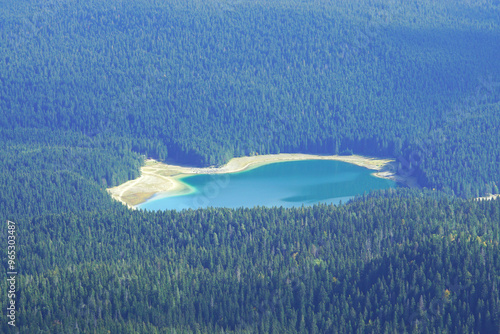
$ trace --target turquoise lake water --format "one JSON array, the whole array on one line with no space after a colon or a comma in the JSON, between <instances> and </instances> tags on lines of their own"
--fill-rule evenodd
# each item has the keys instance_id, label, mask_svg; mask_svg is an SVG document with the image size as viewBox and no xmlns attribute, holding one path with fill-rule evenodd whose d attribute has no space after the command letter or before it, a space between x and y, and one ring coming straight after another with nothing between
<instances>
[{"instance_id":1,"label":"turquoise lake water","mask_svg":"<svg viewBox=\"0 0 500 334\"><path fill-rule=\"evenodd\" d=\"M157 195L137 207L148 210L185 209L191 208L222 207L232 208L262 206L270 207L274 206L293 207L308 206L320 203L330 203L337 204L341 201L345 202L357 195L377 189L384 189L398 187L394 181L378 178L371 175L374 171L365 168L339 161L317 160L283 162L270 164L242 172L226 174L207 174L191 176L181 179L193 189L192 193L168 197Z\"/></svg>"}]
</instances>

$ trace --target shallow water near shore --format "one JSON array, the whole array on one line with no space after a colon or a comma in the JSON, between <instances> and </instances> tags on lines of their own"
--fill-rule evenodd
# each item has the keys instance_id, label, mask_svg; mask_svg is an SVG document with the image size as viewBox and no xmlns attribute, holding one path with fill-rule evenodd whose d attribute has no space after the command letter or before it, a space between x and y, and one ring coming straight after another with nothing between
<instances>
[{"instance_id":1,"label":"shallow water near shore","mask_svg":"<svg viewBox=\"0 0 500 334\"><path fill-rule=\"evenodd\" d=\"M182 181L190 186L191 192L167 196L157 195L137 207L141 209L155 210L178 209L193 209L211 207L226 207L230 208L263 206L270 207L274 206L293 207L308 206L320 203L335 204L349 200L355 196L377 189L396 188L397 184L393 181L372 176L373 171L366 168L339 161L315 160L306 160L275 163L236 173L195 175L183 178Z\"/></svg>"}]
</instances>

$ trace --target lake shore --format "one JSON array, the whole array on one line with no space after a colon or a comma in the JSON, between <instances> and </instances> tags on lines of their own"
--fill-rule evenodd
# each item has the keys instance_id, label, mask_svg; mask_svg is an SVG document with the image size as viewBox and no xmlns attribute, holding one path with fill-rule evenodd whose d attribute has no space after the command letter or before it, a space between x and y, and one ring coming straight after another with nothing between
<instances>
[{"instance_id":1,"label":"lake shore","mask_svg":"<svg viewBox=\"0 0 500 334\"><path fill-rule=\"evenodd\" d=\"M165 164L149 158L142 168L140 177L115 187L107 189L111 196L131 208L146 201L154 195L165 196L178 195L192 191L187 184L182 182L182 178L198 174L211 174L234 173L245 171L268 164L288 161L311 160L335 160L349 163L374 170L374 176L395 181L410 187L419 187L412 177L405 177L396 173L395 160L355 155L344 156L334 155L326 156L295 153L291 154L284 153L282 154L260 155L245 157L233 158L226 165L219 167L210 167L200 168Z\"/></svg>"}]
</instances>

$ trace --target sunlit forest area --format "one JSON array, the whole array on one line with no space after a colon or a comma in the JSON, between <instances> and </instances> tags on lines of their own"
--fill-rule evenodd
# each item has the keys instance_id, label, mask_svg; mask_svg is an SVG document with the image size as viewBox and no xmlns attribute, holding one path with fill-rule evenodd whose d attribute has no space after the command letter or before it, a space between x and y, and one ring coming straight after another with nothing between
<instances>
[{"instance_id":1,"label":"sunlit forest area","mask_svg":"<svg viewBox=\"0 0 500 334\"><path fill-rule=\"evenodd\" d=\"M500 193L500 6L499 0L416 1L198 0L187 1L161 0L109 1L24 0L1 3L0 16L0 217L17 223L17 328L10 328L5 319L0 323L1 332L51 333L500 333L500 263L499 250L500 200L477 201L473 198ZM212 209L156 212L131 210L111 199L105 189L138 177L146 157L193 166L218 166L235 157L271 153L356 154L394 158L400 174L416 178L421 188L382 191L360 196L346 204L297 208ZM2 253L7 260L7 224L1 224ZM2 288L0 304L5 311L9 299Z\"/></svg>"}]
</instances>

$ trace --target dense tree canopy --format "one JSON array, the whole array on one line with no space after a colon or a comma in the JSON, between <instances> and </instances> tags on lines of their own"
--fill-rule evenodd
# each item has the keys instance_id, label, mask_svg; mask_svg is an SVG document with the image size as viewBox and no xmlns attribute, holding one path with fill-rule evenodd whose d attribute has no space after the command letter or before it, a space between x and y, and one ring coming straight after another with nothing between
<instances>
[{"instance_id":1,"label":"dense tree canopy","mask_svg":"<svg viewBox=\"0 0 500 334\"><path fill-rule=\"evenodd\" d=\"M22 333L180 333L234 332L241 333L497 333L500 326L500 200L477 202L470 197L499 192L500 158L499 1L421 1L389 2L380 0L330 1L135 0L131 1L54 1L25 0L1 3L0 22L0 218L16 221L17 305L17 330ZM415 176L421 185L433 190L401 189L368 194L343 205L294 208L210 209L156 212L130 210L112 200L104 189L137 177L145 156L194 165L218 165L236 156L279 152L334 154L356 153L397 158L400 173ZM7 310L7 288L0 289L0 308ZM7 237L3 238L0 253L7 259ZM4 319L0 324L1 332L12 330ZM0 235L6 236L9 228L2 222Z\"/></svg>"},{"instance_id":2,"label":"dense tree canopy","mask_svg":"<svg viewBox=\"0 0 500 334\"><path fill-rule=\"evenodd\" d=\"M448 190L467 197L483 194L498 186L500 172L499 121L499 69L500 37L498 4L444 1L438 6L434 1L393 4L377 1L353 1L348 4L293 1L231 2L193 0L186 2L165 1L101 2L78 3L30 1L11 4L2 11L0 104L2 128L27 128L30 140L46 143L54 130L121 142L126 137L125 155L136 152L160 159L171 158L178 162L203 165L222 164L234 156L283 152L335 153L348 152L398 157L402 170L414 174L424 186Z\"/></svg>"},{"instance_id":3,"label":"dense tree canopy","mask_svg":"<svg viewBox=\"0 0 500 334\"><path fill-rule=\"evenodd\" d=\"M327 332L406 332L411 333L476 332L493 333L499 325L499 241L500 201L461 201L399 190L365 197L345 206L320 206L292 209L277 208L188 210L157 213L127 210L119 205L110 205L108 209L78 214L45 214L19 224L18 240L21 245L19 259L21 275L19 297L21 330L70 331L75 328L85 331L109 329L113 332L169 332L175 328L185 332L274 332L278 333ZM0 303L5 306L6 292L2 289Z\"/></svg>"}]
</instances>

